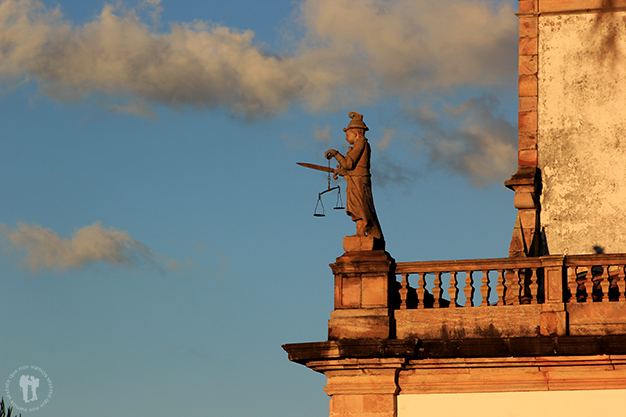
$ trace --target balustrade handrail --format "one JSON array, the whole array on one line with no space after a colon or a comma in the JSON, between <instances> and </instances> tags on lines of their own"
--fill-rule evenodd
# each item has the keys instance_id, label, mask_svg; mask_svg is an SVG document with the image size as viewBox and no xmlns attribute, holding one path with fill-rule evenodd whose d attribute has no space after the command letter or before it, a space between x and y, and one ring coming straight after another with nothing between
<instances>
[{"instance_id":1,"label":"balustrade handrail","mask_svg":"<svg viewBox=\"0 0 626 417\"><path fill-rule=\"evenodd\" d=\"M541 267L543 257L536 257L534 258L503 258L481 259L456 260L436 261L400 262L396 263L395 272L397 274L428 272L463 272L469 270L473 270L477 271L486 269L491 270L514 269Z\"/></svg>"},{"instance_id":2,"label":"balustrade handrail","mask_svg":"<svg viewBox=\"0 0 626 417\"><path fill-rule=\"evenodd\" d=\"M461 272L469 270L480 270L487 269L491 270L510 269L530 268L543 266L547 261L553 262L562 258L564 267L595 265L615 265L626 264L626 253L618 254L601 254L579 255L551 255L538 257L518 258L493 258L458 260L429 261L397 262L395 270L397 274L425 272L450 272L452 271Z\"/></svg>"},{"instance_id":3,"label":"balustrade handrail","mask_svg":"<svg viewBox=\"0 0 626 417\"><path fill-rule=\"evenodd\" d=\"M586 266L591 264L596 265L613 265L626 264L626 254L622 253L618 254L602 254L580 255L569 255L564 257L564 265L568 267L573 266Z\"/></svg>"}]
</instances>

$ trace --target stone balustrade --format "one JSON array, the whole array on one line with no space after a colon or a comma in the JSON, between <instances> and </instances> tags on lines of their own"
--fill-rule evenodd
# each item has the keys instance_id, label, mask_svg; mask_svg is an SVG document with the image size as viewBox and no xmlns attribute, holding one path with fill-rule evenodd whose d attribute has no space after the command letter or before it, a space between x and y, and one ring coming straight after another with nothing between
<instances>
[{"instance_id":1,"label":"stone balustrade","mask_svg":"<svg viewBox=\"0 0 626 417\"><path fill-rule=\"evenodd\" d=\"M506 258L499 259L463 260L427 262L405 262L396 264L395 274L401 277L397 309L449 308L479 306L514 305L543 302L544 269L540 258L522 258L521 260Z\"/></svg>"},{"instance_id":2,"label":"stone balustrade","mask_svg":"<svg viewBox=\"0 0 626 417\"><path fill-rule=\"evenodd\" d=\"M626 285L625 276L626 254L604 255L550 256L542 257L416 262L396 263L395 272L399 279L398 292L395 309L451 308L477 306L505 306L531 304L543 304L546 300L546 289L552 294L549 301L557 302L626 301L625 292ZM545 270L546 266L552 269L547 282Z\"/></svg>"},{"instance_id":3,"label":"stone balustrade","mask_svg":"<svg viewBox=\"0 0 626 417\"><path fill-rule=\"evenodd\" d=\"M395 264L396 290L392 296L396 334L398 338L416 337L430 339L501 337L530 337L556 335L598 336L616 334L626 334L626 254L557 256L427 262L408 262Z\"/></svg>"},{"instance_id":4,"label":"stone balustrade","mask_svg":"<svg viewBox=\"0 0 626 417\"><path fill-rule=\"evenodd\" d=\"M596 336L626 334L626 254L562 255L536 257L418 262L396 262L384 251L346 253L331 266L335 275L335 307L329 322L329 339L394 338L400 339L443 340L462 338L516 338L565 335Z\"/></svg>"},{"instance_id":5,"label":"stone balustrade","mask_svg":"<svg viewBox=\"0 0 626 417\"><path fill-rule=\"evenodd\" d=\"M580 302L610 302L622 302L626 301L625 293L626 285L624 268L626 263L626 253L616 255L589 255L567 256L565 265L566 269L567 288L564 301L569 303Z\"/></svg>"}]
</instances>

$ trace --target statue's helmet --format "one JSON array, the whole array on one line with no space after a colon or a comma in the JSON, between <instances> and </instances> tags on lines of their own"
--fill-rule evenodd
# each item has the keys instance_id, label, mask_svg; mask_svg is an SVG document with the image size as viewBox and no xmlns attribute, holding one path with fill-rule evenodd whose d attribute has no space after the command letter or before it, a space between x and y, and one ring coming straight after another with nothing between
<instances>
[{"instance_id":1,"label":"statue's helmet","mask_svg":"<svg viewBox=\"0 0 626 417\"><path fill-rule=\"evenodd\" d=\"M363 115L358 113L354 111L351 111L348 116L352 119L348 126L342 130L345 132L350 129L355 128L357 128L364 129L364 131L368 131L369 130L365 123L363 121Z\"/></svg>"}]
</instances>

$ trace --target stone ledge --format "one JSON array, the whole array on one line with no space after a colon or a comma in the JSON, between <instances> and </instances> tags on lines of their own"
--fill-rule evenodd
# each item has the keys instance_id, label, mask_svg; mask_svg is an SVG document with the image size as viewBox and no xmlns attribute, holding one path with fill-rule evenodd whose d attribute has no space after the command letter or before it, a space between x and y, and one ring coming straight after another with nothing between
<instances>
[{"instance_id":1,"label":"stone ledge","mask_svg":"<svg viewBox=\"0 0 626 417\"><path fill-rule=\"evenodd\" d=\"M489 361L496 360L533 361L536 365L536 358L540 357L551 363L562 361L562 357L586 357L599 356L617 358L626 367L626 335L612 335L610 336L569 336L547 337L493 338L440 340L396 339L345 339L332 341L286 344L282 346L289 356L289 360L305 365L309 362L331 360L404 358L414 360L424 364L437 363L437 367L441 366L438 361L461 361L467 367L467 360Z\"/></svg>"},{"instance_id":2,"label":"stone ledge","mask_svg":"<svg viewBox=\"0 0 626 417\"><path fill-rule=\"evenodd\" d=\"M291 361L303 364L312 361L328 359L357 358L402 358L415 357L418 344L417 339L405 339L401 340L389 339L341 339L343 340L319 342L287 344L283 345L283 349L287 352Z\"/></svg>"}]
</instances>

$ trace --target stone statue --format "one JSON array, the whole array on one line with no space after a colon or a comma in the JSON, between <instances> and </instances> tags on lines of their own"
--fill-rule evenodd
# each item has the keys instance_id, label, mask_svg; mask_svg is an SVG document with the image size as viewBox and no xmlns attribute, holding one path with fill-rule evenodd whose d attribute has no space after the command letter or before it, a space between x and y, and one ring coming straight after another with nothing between
<instances>
[{"instance_id":1,"label":"stone statue","mask_svg":"<svg viewBox=\"0 0 626 417\"><path fill-rule=\"evenodd\" d=\"M346 198L346 212L356 224L356 235L344 238L344 250L348 251L384 249L384 239L374 206L371 184L370 163L371 148L365 135L368 128L363 121L363 115L353 111L348 114L352 120L347 127L343 129L346 134L346 141L351 145L345 156L333 148L325 152L326 159L335 158L339 164L333 173L344 177L347 183Z\"/></svg>"}]
</instances>

